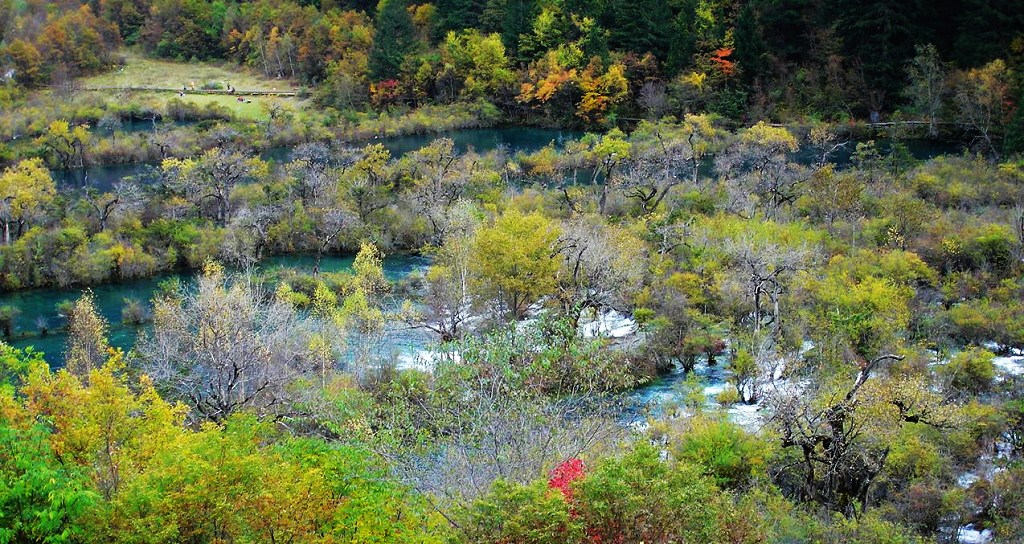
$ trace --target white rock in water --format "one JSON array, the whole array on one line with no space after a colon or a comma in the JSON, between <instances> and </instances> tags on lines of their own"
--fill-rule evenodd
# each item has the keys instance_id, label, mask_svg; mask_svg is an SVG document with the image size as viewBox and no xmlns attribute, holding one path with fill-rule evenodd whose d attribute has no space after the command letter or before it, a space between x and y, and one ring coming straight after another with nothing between
<instances>
[{"instance_id":1,"label":"white rock in water","mask_svg":"<svg viewBox=\"0 0 1024 544\"><path fill-rule=\"evenodd\" d=\"M712 385L704 386L704 393L706 396L715 397L722 392L728 387L728 383L723 382Z\"/></svg>"},{"instance_id":2,"label":"white rock in water","mask_svg":"<svg viewBox=\"0 0 1024 544\"><path fill-rule=\"evenodd\" d=\"M1015 375L1024 375L1024 356L1010 356L1008 357L996 357L993 359L993 363L999 371L1006 374Z\"/></svg>"},{"instance_id":3,"label":"white rock in water","mask_svg":"<svg viewBox=\"0 0 1024 544\"><path fill-rule=\"evenodd\" d=\"M633 335L637 329L637 324L632 318L614 310L603 312L595 319L582 325L581 330L582 335L586 338L602 337L611 338L624 338Z\"/></svg>"},{"instance_id":4,"label":"white rock in water","mask_svg":"<svg viewBox=\"0 0 1024 544\"><path fill-rule=\"evenodd\" d=\"M417 370L429 373L433 371L438 362L446 360L456 362L460 362L460 354L456 352L417 349L410 353L402 353L398 358L396 369L401 370Z\"/></svg>"},{"instance_id":5,"label":"white rock in water","mask_svg":"<svg viewBox=\"0 0 1024 544\"><path fill-rule=\"evenodd\" d=\"M730 421L748 430L756 430L760 429L762 423L759 411L761 407L759 403L750 405L744 404L737 404L730 407L727 412Z\"/></svg>"},{"instance_id":6,"label":"white rock in water","mask_svg":"<svg viewBox=\"0 0 1024 544\"><path fill-rule=\"evenodd\" d=\"M980 531L976 530L973 525L968 525L961 527L958 531L958 541L962 544L986 544L992 542L993 534L991 530L987 529Z\"/></svg>"},{"instance_id":7,"label":"white rock in water","mask_svg":"<svg viewBox=\"0 0 1024 544\"><path fill-rule=\"evenodd\" d=\"M980 479L977 473L971 472L967 472L962 474L958 477L957 482L958 486L964 488L969 488L972 484L976 482Z\"/></svg>"}]
</instances>

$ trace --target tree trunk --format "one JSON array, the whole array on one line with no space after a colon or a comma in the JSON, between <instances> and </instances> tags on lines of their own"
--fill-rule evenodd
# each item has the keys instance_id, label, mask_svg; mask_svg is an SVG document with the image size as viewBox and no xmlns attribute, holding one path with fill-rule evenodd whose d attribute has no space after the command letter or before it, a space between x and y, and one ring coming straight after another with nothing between
<instances>
[{"instance_id":1,"label":"tree trunk","mask_svg":"<svg viewBox=\"0 0 1024 544\"><path fill-rule=\"evenodd\" d=\"M318 248L315 258L312 274L316 278L319 274L320 270L320 266L323 254L323 248Z\"/></svg>"}]
</instances>

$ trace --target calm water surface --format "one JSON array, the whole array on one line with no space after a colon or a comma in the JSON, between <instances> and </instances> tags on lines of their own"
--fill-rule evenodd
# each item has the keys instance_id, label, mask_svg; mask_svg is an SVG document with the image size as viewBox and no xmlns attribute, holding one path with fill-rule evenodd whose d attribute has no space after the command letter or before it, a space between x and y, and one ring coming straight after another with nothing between
<instances>
[{"instance_id":1,"label":"calm water surface","mask_svg":"<svg viewBox=\"0 0 1024 544\"><path fill-rule=\"evenodd\" d=\"M584 133L576 131L523 127L503 127L499 128L457 130L445 132L402 136L364 141L352 141L351 145L358 147L371 143L382 143L396 158L427 145L437 138L446 137L453 139L457 151L464 152L471 149L484 154L503 145L513 152L519 151L532 152L552 143L559 147L567 141L581 137ZM136 177L143 181L155 179L155 165L135 163L85 167L53 171L53 177L59 186L72 187L92 186L100 190L108 190L118 181L127 177ZM263 159L280 164L290 161L293 146L268 149L261 154ZM132 123L140 132L148 123Z\"/></svg>"},{"instance_id":2,"label":"calm water surface","mask_svg":"<svg viewBox=\"0 0 1024 544\"><path fill-rule=\"evenodd\" d=\"M81 296L85 288L46 288L19 291L0 294L0 305L11 305L20 311L14 322L16 338L10 343L16 347L32 347L45 353L47 361L56 366L62 364L66 338L66 318L58 313L57 305L64 301L72 301ZM187 284L195 279L196 272L179 272L126 282L98 284L88 288L93 292L98 312L105 317L110 325L110 341L113 346L128 349L134 345L138 334L143 328L122 323L122 313L126 299L133 299L148 304L163 282L176 280ZM425 258L413 256L391 256L384 260L385 275L392 281L397 281L426 266L428 262ZM259 264L256 272L269 273L283 268L312 272L314 259L311 255L270 257ZM325 256L320 264L323 272L350 271L354 256ZM41 321L51 329L45 337L39 335Z\"/></svg>"},{"instance_id":3,"label":"calm water surface","mask_svg":"<svg viewBox=\"0 0 1024 544\"><path fill-rule=\"evenodd\" d=\"M380 142L396 157L418 149L441 137L451 138L460 152L471 150L484 153L503 146L513 153L519 151L532 152L552 143L557 147L582 136L583 132L522 127L499 127L486 129L471 129L352 142L356 146ZM62 365L65 337L63 329L66 319L57 312L56 305L62 301L75 299L81 295L82 289L59 289L53 288L0 294L0 305L12 305L21 312L15 320L15 331L20 337L10 343L18 347L32 346L46 353L47 360L54 366ZM127 298L148 303L162 282L169 280L192 281L195 273L176 273L128 282L92 286L99 312L109 321L111 345L127 349L132 346L142 328L121 324L121 313ZM686 394L685 375L680 371L674 371L628 394L622 416L626 425L642 424L647 414L656 415L679 404ZM63 187L80 187L89 185L107 191L119 180L131 176L144 182L157 179L154 166L146 164L123 164L92 167L54 172L54 179ZM434 339L423 331L396 326L375 341L374 351L379 355L409 354L427 348ZM902 140L911 156L919 160L926 160L942 154L963 152L961 145L929 140ZM700 366L696 371L709 406L715 404L714 397L726 383L729 371L723 366ZM424 259L413 257L392 257L384 261L385 272L391 280L399 280L427 264ZM266 272L279 268L312 270L313 258L306 256L273 257L260 264L259 269ZM352 257L327 256L320 265L325 272L350 270ZM857 142L852 141L831 156L830 161L841 167L849 165ZM262 158L280 164L290 160L291 146L266 150ZM806 148L794 155L793 160L807 164L817 161L821 154L815 150ZM137 122L126 126L129 131L136 132L151 129L151 123ZM877 139L878 149L884 155L892 148L893 140ZM41 323L52 330L47 336L38 336Z\"/></svg>"}]
</instances>

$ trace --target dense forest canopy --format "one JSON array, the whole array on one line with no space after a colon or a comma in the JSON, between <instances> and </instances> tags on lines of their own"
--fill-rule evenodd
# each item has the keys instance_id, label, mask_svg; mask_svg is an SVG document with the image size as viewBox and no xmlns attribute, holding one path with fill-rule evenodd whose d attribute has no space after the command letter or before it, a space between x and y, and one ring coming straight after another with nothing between
<instances>
[{"instance_id":1,"label":"dense forest canopy","mask_svg":"<svg viewBox=\"0 0 1024 544\"><path fill-rule=\"evenodd\" d=\"M1024 8L1014 1L635 0L239 1L213 0L0 1L0 544L309 542L517 544L676 543L1015 543L1024 540L1024 110Z\"/></svg>"},{"instance_id":2,"label":"dense forest canopy","mask_svg":"<svg viewBox=\"0 0 1024 544\"><path fill-rule=\"evenodd\" d=\"M119 0L78 3L4 0L0 14L0 61L20 84L32 86L102 70L116 63L114 52L122 44L137 46L157 57L182 60L226 60L249 66L272 77L293 79L316 89L323 104L337 107L439 102L485 96L507 112L528 115L522 108L539 109L558 122L614 123L615 117L644 117L652 108L657 114L707 111L744 121L820 118L829 120L862 119L871 114L921 113L905 67L928 45L942 71L978 69L1000 58L1014 74L1024 53L1024 12L1016 1L945 0L941 2L772 0L508 1L449 0L418 4L405 0L373 2L247 2L187 0ZM1020 84L1007 79L1009 103L1019 100Z\"/></svg>"}]
</instances>

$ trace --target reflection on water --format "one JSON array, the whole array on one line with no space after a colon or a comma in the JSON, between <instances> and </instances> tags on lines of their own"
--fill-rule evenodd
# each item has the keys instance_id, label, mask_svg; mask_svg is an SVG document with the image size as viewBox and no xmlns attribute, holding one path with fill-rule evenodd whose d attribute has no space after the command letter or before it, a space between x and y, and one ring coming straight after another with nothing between
<instances>
[{"instance_id":1,"label":"reflection on water","mask_svg":"<svg viewBox=\"0 0 1024 544\"><path fill-rule=\"evenodd\" d=\"M558 148L568 141L582 136L582 132L521 127L501 127L486 129L471 129L352 142L356 146L379 142L389 150L393 157L398 157L427 145L438 137L450 137L459 151L487 152L503 146L513 153L518 151L533 152L553 142ZM121 313L126 297L148 302L162 281L173 279L190 281L195 275L183 272L128 282L92 286L99 312L109 321L111 342L116 347L131 348L141 328L121 324ZM658 416L681 407L691 387L682 370L675 370L625 395L622 422L628 425L643 425L648 415ZM14 322L16 332L35 334L43 324L51 330L65 327L65 319L57 313L56 303L80 297L81 289L39 289L0 295L0 305L12 305L20 311ZM131 176L144 183L157 179L156 167L146 164L122 164L54 172L54 179L62 187L82 187L87 185L108 191L119 180ZM395 324L383 335L371 341L370 354L386 359L398 355L415 353L428 347L433 340L425 331ZM725 386L729 374L724 360L719 366L698 365L695 372L706 406L717 406L715 397ZM62 364L65 339L63 331L53 331L49 335L22 338L13 342L17 347L33 346L46 353L51 364ZM924 160L943 154L958 153L963 150L961 145L931 140L899 140L913 159ZM422 258L397 257L385 259L385 271L391 280L400 279L426 263ZM262 271L284 268L312 269L313 257L292 256L269 259L260 265ZM851 141L827 158L839 167L849 166L858 141ZM740 424L756 421L756 406L739 406L729 409L730 416ZM348 270L352 263L352 257L326 257L321 265L324 271ZM290 161L291 146L266 150L261 157L279 164ZM806 147L791 157L795 161L809 165L820 159L822 151ZM894 140L876 139L877 149L883 157L893 149ZM131 132L152 129L151 122L129 123L124 130ZM712 161L706 161L704 175L712 175ZM590 171L585 171L579 179L589 182Z\"/></svg>"},{"instance_id":2,"label":"reflection on water","mask_svg":"<svg viewBox=\"0 0 1024 544\"><path fill-rule=\"evenodd\" d=\"M484 153L504 146L513 152L518 151L533 152L551 143L559 147L567 141L581 137L584 133L576 131L521 127L455 130L446 132L403 136L372 140L351 142L352 146L360 147L369 143L382 143L391 153L392 157L399 157L428 145L437 138L446 137L453 139L457 151L464 152L470 149ZM67 170L55 170L52 174L57 184L64 187L83 187L87 185L102 191L110 190L117 181L129 176L140 177L142 181L157 179L151 175L156 165L135 163L76 168ZM292 146L271 148L261 153L262 159L281 164L291 161ZM149 122L132 123L139 131L144 131Z\"/></svg>"},{"instance_id":3,"label":"reflection on water","mask_svg":"<svg viewBox=\"0 0 1024 544\"><path fill-rule=\"evenodd\" d=\"M14 333L21 336L9 343L17 347L32 347L46 354L46 358L53 366L62 364L66 338L66 319L58 313L57 306L61 301L72 301L81 296L84 288L44 288L0 294L0 305L14 306L19 312L14 321ZM196 276L194 272L166 274L127 282L109 283L91 286L98 312L105 317L110 325L110 341L113 346L128 349L134 344L140 327L122 324L122 311L126 298L148 303L158 290L161 283L170 280L189 282ZM400 280L427 264L426 258L412 256L395 256L384 259L384 274L392 281ZM260 264L257 271L267 273L286 268L312 272L314 260L312 256L299 255L268 258ZM321 263L321 271L334 272L350 270L354 258L350 256L325 256ZM41 322L51 330L46 336L38 336Z\"/></svg>"},{"instance_id":4,"label":"reflection on water","mask_svg":"<svg viewBox=\"0 0 1024 544\"><path fill-rule=\"evenodd\" d=\"M485 129L467 129L436 133L410 135L364 141L352 141L352 145L358 147L371 143L382 143L395 158L429 145L436 138L447 137L453 139L457 151L464 152L471 149L483 154L503 146L511 152L534 152L553 142L559 148L568 141L580 138L585 133L578 131L521 127L502 127ZM145 183L155 179L155 165L132 163L88 167L53 171L53 177L60 187L83 187L88 185L102 191L110 190L117 181L132 176ZM961 144L934 140L916 139L902 140L876 139L878 152L884 156L890 152L896 142L906 147L909 156L917 160L926 160L942 154L960 153L964 150ZM829 161L841 168L849 165L858 142L850 141L829 156ZM280 164L291 161L292 146L271 148L261 153L262 159ZM814 163L821 158L821 150L806 146L792 156L794 161L804 164ZM706 161L702 168L703 175L713 176L713 161ZM136 122L131 125L135 130L143 131L149 122ZM589 171L580 180L589 181Z\"/></svg>"},{"instance_id":5,"label":"reflection on water","mask_svg":"<svg viewBox=\"0 0 1024 544\"><path fill-rule=\"evenodd\" d=\"M576 131L522 127L504 127L484 129L466 129L435 133L410 135L349 142L354 147L362 147L369 144L380 143L396 158L425 147L438 138L451 138L457 151L463 153L469 150L485 153L503 146L511 152L533 152L553 143L560 148L565 142L582 137L583 133ZM292 146L272 148L261 153L261 157L265 160L283 163L291 161Z\"/></svg>"}]
</instances>

